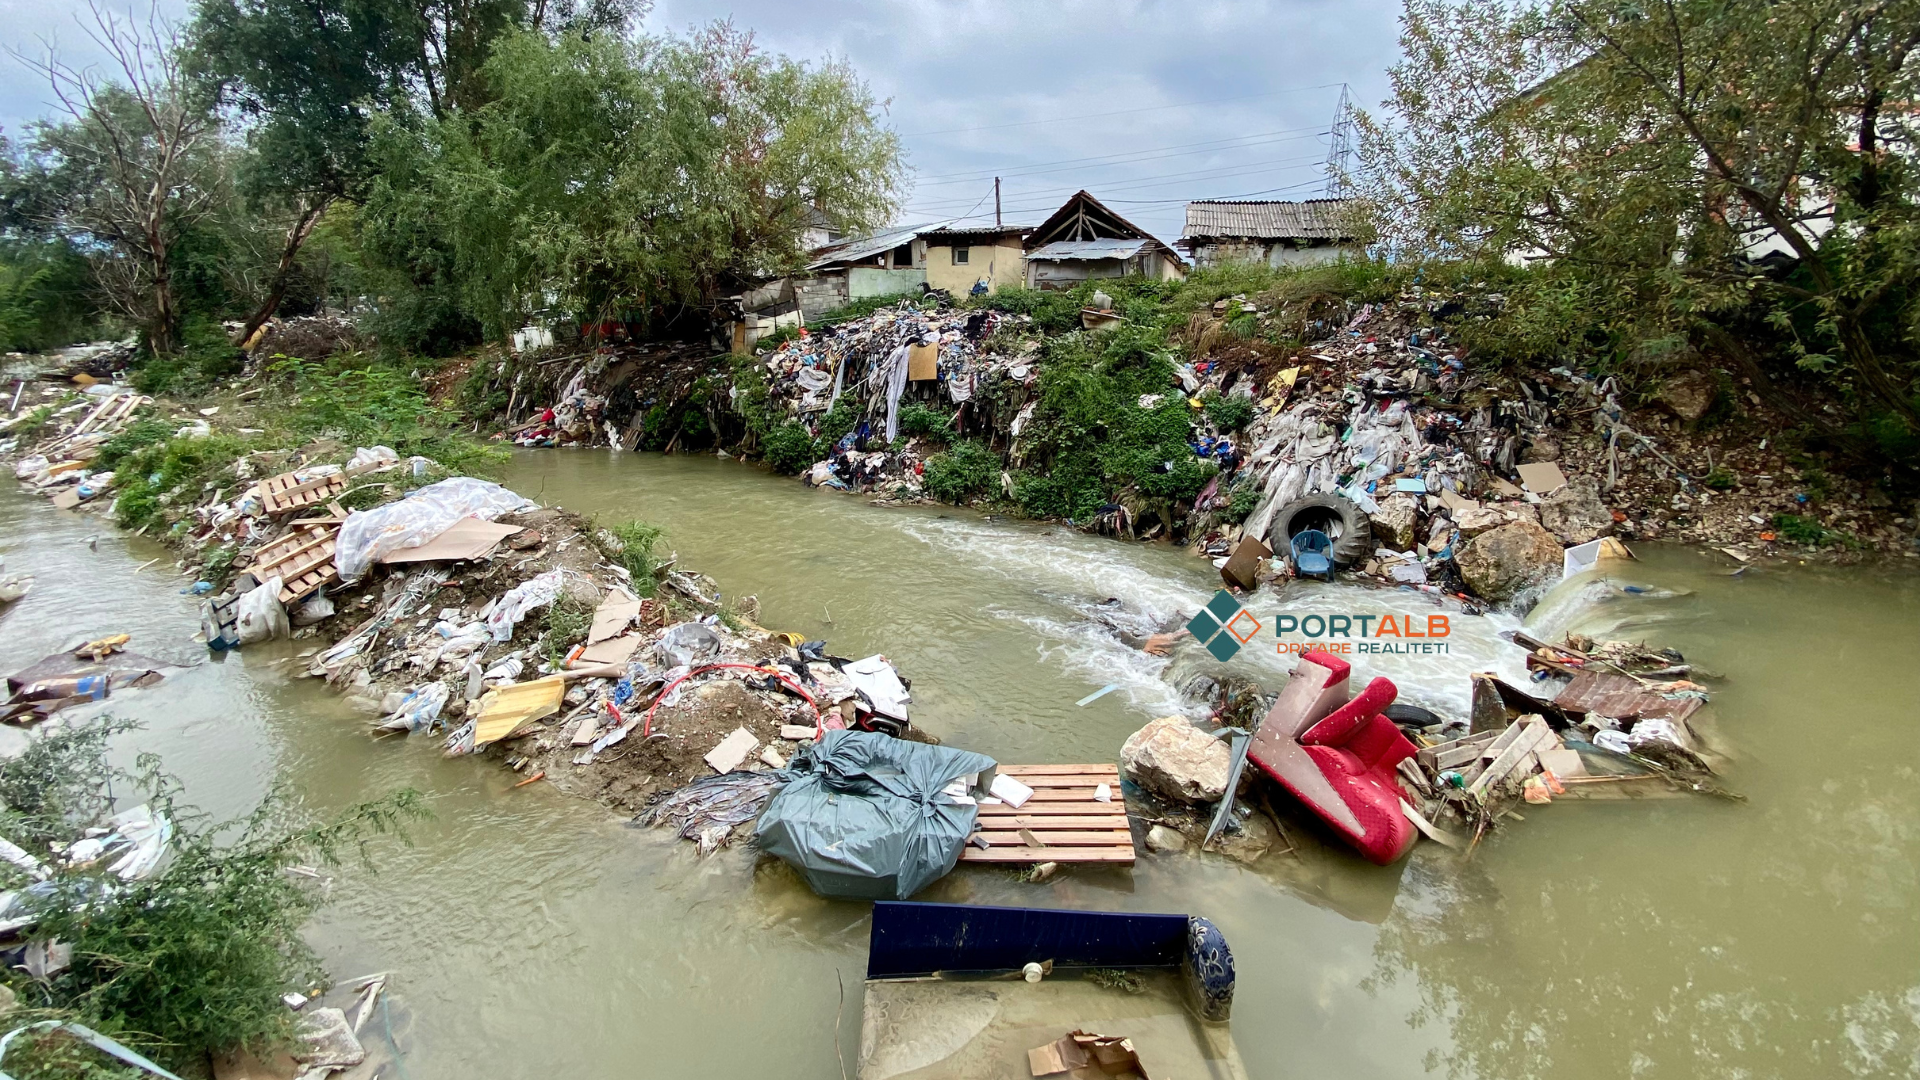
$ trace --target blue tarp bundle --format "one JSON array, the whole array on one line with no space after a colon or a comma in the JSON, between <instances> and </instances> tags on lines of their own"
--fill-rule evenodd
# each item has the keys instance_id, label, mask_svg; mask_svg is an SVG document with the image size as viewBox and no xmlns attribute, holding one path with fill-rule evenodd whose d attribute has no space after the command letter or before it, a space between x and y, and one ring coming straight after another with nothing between
<instances>
[{"instance_id":1,"label":"blue tarp bundle","mask_svg":"<svg viewBox=\"0 0 1920 1080\"><path fill-rule=\"evenodd\" d=\"M756 844L792 864L820 895L864 899L904 899L953 870L978 815L976 805L956 802L939 792L955 778L995 768L995 761L981 754L906 741L873 732L828 731L821 741L804 749L789 766L796 778L775 795L757 822Z\"/></svg>"}]
</instances>

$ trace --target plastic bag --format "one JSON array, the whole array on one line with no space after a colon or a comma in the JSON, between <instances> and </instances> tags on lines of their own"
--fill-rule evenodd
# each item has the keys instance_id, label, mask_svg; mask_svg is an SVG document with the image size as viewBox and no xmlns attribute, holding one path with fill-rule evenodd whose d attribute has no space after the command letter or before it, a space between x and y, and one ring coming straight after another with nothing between
<instances>
[{"instance_id":1,"label":"plastic bag","mask_svg":"<svg viewBox=\"0 0 1920 1080\"><path fill-rule=\"evenodd\" d=\"M243 646L290 635L288 617L277 596L283 587L282 578L276 575L239 598L237 605L236 631L239 644Z\"/></svg>"},{"instance_id":2,"label":"plastic bag","mask_svg":"<svg viewBox=\"0 0 1920 1080\"><path fill-rule=\"evenodd\" d=\"M358 447L346 464L344 470L348 476L357 476L397 464L399 460L397 453L392 448L382 445L377 445L370 447Z\"/></svg>"},{"instance_id":3,"label":"plastic bag","mask_svg":"<svg viewBox=\"0 0 1920 1080\"><path fill-rule=\"evenodd\" d=\"M399 707L377 726L384 730L403 730L413 733L429 731L438 723L440 714L450 695L449 687L443 682L433 682L417 688L406 695Z\"/></svg>"},{"instance_id":4,"label":"plastic bag","mask_svg":"<svg viewBox=\"0 0 1920 1080\"><path fill-rule=\"evenodd\" d=\"M953 869L974 826L978 805L958 802L940 792L953 779L995 768L994 760L978 753L899 740L880 733L834 730L801 752L789 766L796 778L772 798L756 828L756 844L793 865L820 895L866 899L906 899Z\"/></svg>"},{"instance_id":5,"label":"plastic bag","mask_svg":"<svg viewBox=\"0 0 1920 1080\"><path fill-rule=\"evenodd\" d=\"M656 651L663 663L673 667L689 667L718 653L722 645L721 639L712 629L698 622L687 622L668 628L656 644Z\"/></svg>"},{"instance_id":6,"label":"plastic bag","mask_svg":"<svg viewBox=\"0 0 1920 1080\"><path fill-rule=\"evenodd\" d=\"M486 617L486 624L495 641L506 641L511 638L514 627L529 611L552 602L559 594L563 585L563 571L554 569L528 580L500 597Z\"/></svg>"},{"instance_id":7,"label":"plastic bag","mask_svg":"<svg viewBox=\"0 0 1920 1080\"><path fill-rule=\"evenodd\" d=\"M332 601L321 592L317 592L297 609L292 618L294 624L303 627L317 623L335 614L336 608Z\"/></svg>"},{"instance_id":8,"label":"plastic bag","mask_svg":"<svg viewBox=\"0 0 1920 1080\"><path fill-rule=\"evenodd\" d=\"M468 477L454 477L416 490L406 498L368 511L352 513L341 528L336 541L335 565L343 581L357 581L375 561L390 552L420 546L437 537L464 517L492 520L505 514L532 508L536 505L501 485Z\"/></svg>"}]
</instances>

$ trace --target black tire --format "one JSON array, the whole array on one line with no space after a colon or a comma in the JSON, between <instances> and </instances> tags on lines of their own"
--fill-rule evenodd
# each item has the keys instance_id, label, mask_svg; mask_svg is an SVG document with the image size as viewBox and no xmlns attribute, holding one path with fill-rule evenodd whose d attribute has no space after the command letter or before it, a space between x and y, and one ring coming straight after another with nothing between
<instances>
[{"instance_id":1,"label":"black tire","mask_svg":"<svg viewBox=\"0 0 1920 1080\"><path fill-rule=\"evenodd\" d=\"M1331 557L1335 565L1345 567L1363 563L1373 552L1370 518L1355 503L1339 495L1321 494L1308 496L1286 505L1275 516L1269 534L1269 546L1277 554L1289 552L1291 538L1304 530L1316 529L1326 533L1333 542Z\"/></svg>"}]
</instances>

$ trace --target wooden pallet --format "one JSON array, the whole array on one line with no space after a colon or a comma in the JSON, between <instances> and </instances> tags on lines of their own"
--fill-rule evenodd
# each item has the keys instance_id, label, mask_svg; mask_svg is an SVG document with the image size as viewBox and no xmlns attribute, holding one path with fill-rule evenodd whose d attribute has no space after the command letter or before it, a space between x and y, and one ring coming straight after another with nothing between
<instances>
[{"instance_id":1,"label":"wooden pallet","mask_svg":"<svg viewBox=\"0 0 1920 1080\"><path fill-rule=\"evenodd\" d=\"M1032 864L1045 862L1086 863L1131 866L1136 858L1118 769L1110 764L1085 765L1001 765L998 771L1034 789L1032 797L1018 810L1007 804L981 804L975 831L991 845L984 850L969 842L962 855L962 862ZM1105 782L1111 793L1110 803L1094 799L1096 786Z\"/></svg>"},{"instance_id":2,"label":"wooden pallet","mask_svg":"<svg viewBox=\"0 0 1920 1080\"><path fill-rule=\"evenodd\" d=\"M345 473L313 478L304 482L299 481L294 471L265 479L259 485L264 513L276 515L313 506L334 498L345 490L347 479Z\"/></svg>"},{"instance_id":3,"label":"wooden pallet","mask_svg":"<svg viewBox=\"0 0 1920 1080\"><path fill-rule=\"evenodd\" d=\"M294 529L290 534L258 550L247 569L257 579L263 581L277 575L283 579L283 586L278 598L283 605L303 598L338 579L334 558L338 527L321 525Z\"/></svg>"}]
</instances>

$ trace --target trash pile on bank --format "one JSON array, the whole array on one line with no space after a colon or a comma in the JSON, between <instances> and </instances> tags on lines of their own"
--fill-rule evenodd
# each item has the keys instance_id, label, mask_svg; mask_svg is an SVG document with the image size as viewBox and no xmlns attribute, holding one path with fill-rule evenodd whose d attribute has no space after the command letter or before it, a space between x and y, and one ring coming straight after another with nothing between
<instances>
[{"instance_id":1,"label":"trash pile on bank","mask_svg":"<svg viewBox=\"0 0 1920 1080\"><path fill-rule=\"evenodd\" d=\"M1515 631L1509 639L1525 650L1534 679L1524 690L1487 673L1471 675L1471 715L1451 717L1398 699L1392 680L1378 676L1355 693L1346 660L1325 651L1304 652L1278 695L1253 699L1265 714L1254 724L1223 705L1205 722L1178 715L1160 718L1133 734L1121 749L1122 771L1143 793L1141 813L1155 821L1146 843L1156 851L1212 844L1231 854L1251 841L1262 851L1274 842L1254 811L1264 807L1277 827L1287 806L1304 810L1330 834L1380 865L1395 862L1422 836L1467 852L1504 818L1521 819L1520 804L1546 804L1562 798L1643 798L1689 793L1738 799L1715 779L1714 755L1690 721L1709 698L1696 670L1677 653L1624 641L1595 641L1577 636L1554 645ZM1254 826L1245 839L1231 835L1243 822Z\"/></svg>"}]
</instances>

